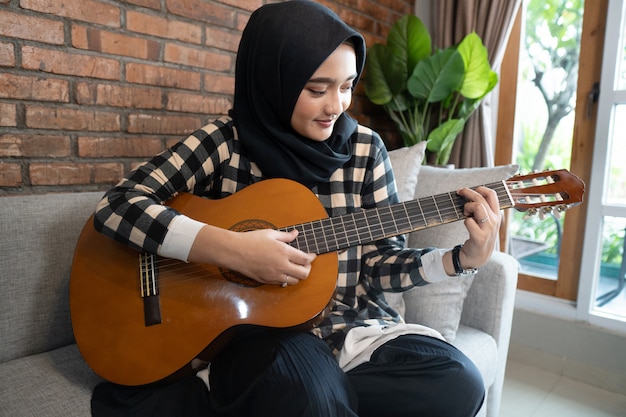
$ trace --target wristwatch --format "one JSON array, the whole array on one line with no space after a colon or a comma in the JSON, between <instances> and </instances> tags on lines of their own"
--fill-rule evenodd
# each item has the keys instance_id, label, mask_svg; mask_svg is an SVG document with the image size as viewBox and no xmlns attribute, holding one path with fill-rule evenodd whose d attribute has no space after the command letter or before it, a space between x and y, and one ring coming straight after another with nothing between
<instances>
[{"instance_id":1,"label":"wristwatch","mask_svg":"<svg viewBox=\"0 0 626 417\"><path fill-rule=\"evenodd\" d=\"M475 268L464 269L461 265L460 261L460 257L459 255L460 251L463 245L461 244L454 247L452 251L452 260L455 271L455 276L468 277L474 276L477 273L477 269Z\"/></svg>"}]
</instances>

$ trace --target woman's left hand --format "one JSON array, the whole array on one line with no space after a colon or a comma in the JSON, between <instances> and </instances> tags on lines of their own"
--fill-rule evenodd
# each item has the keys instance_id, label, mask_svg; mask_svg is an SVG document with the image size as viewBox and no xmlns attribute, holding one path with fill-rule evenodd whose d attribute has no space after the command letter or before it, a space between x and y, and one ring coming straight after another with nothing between
<instances>
[{"instance_id":1,"label":"woman's left hand","mask_svg":"<svg viewBox=\"0 0 626 417\"><path fill-rule=\"evenodd\" d=\"M482 266L490 257L495 247L502 218L497 195L495 191L485 187L479 187L475 189L463 188L457 192L468 201L464 204L464 215L467 216L464 223L469 233L469 238L464 244L459 254L462 267L466 269Z\"/></svg>"}]
</instances>

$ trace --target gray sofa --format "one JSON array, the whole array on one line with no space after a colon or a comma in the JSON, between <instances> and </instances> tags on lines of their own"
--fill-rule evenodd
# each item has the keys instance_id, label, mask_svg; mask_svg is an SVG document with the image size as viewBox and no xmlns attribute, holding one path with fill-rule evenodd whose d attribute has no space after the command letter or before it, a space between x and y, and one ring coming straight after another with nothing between
<instances>
[{"instance_id":1,"label":"gray sofa","mask_svg":"<svg viewBox=\"0 0 626 417\"><path fill-rule=\"evenodd\" d=\"M68 286L73 250L80 231L102 193L98 192L84 192L0 197L0 414L8 416L90 416L90 400L92 389L101 380L85 364L74 342L68 304ZM507 353L518 265L509 255L495 252L492 259L479 273L471 283L458 281L449 286L428 289L429 293L419 288L391 301L406 311L407 318L438 327L461 349L477 363L489 388L488 400L480 415L497 416ZM425 188L430 171L421 169L417 185L414 171L405 174L396 157L395 163L399 186L407 189L423 183ZM428 236L447 235L445 227L416 232L410 238L427 241ZM451 235L445 243L450 247L458 242L459 236ZM436 317L431 324L425 314L448 316L445 323L440 322L444 317Z\"/></svg>"}]
</instances>

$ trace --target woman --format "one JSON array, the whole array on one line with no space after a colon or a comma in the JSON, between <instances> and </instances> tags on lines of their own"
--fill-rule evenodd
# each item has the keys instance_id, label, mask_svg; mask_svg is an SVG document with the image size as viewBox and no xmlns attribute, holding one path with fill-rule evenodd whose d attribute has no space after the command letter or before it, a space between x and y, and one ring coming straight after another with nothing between
<instances>
[{"instance_id":1,"label":"woman","mask_svg":"<svg viewBox=\"0 0 626 417\"><path fill-rule=\"evenodd\" d=\"M311 188L331 217L397 202L394 178L383 142L376 133L360 125L346 114L353 90L362 72L365 59L365 40L327 8L306 0L265 5L252 14L242 36L237 58L234 106L229 117L217 119L133 172L105 195L97 209L95 224L99 231L135 248L186 261L205 262L235 270L265 285L296 285L308 276L316 256L287 245L298 236L296 231L258 230L241 234L192 220L160 204L181 190L211 198L223 198L265 178L291 178ZM456 276L462 268L476 268L485 263L493 250L500 220L498 202L491 189L459 190L459 194L469 201L464 206L470 238L457 251L403 248L403 237L384 239L371 244L353 247L340 253L336 292L329 314L308 334L257 329L234 339L210 364L210 416L474 416L482 404L484 389L480 375L472 362L431 329L407 323L385 303L384 291L396 292Z\"/></svg>"}]
</instances>

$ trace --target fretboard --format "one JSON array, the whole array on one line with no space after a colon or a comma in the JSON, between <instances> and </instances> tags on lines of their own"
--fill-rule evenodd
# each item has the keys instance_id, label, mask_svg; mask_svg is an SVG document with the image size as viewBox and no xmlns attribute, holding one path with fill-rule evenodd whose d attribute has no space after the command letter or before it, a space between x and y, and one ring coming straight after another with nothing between
<instances>
[{"instance_id":1,"label":"fretboard","mask_svg":"<svg viewBox=\"0 0 626 417\"><path fill-rule=\"evenodd\" d=\"M467 201L455 192L448 192L440 194L378 208L366 209L336 217L331 217L287 227L280 230L287 231L296 229L300 232L297 238L291 245L305 252L320 254L341 250L349 247L366 244L382 239L464 219L463 206ZM514 204L504 181L483 185L497 192L500 208L511 208Z\"/></svg>"}]
</instances>

